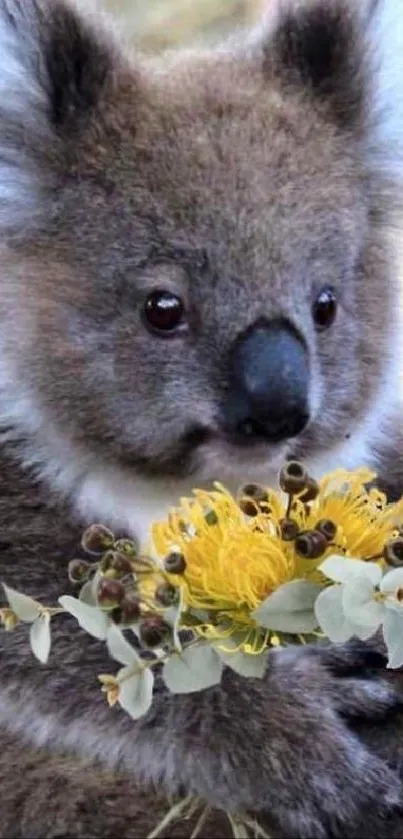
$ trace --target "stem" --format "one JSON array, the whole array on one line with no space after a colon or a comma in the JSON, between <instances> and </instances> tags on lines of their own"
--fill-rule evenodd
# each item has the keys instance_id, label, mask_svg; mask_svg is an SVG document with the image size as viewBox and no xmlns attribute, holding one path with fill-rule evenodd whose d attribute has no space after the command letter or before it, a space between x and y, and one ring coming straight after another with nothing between
<instances>
[{"instance_id":1,"label":"stem","mask_svg":"<svg viewBox=\"0 0 403 839\"><path fill-rule=\"evenodd\" d=\"M180 656L183 650L199 645L201 639L197 639L196 641L192 641L185 645L181 651L174 649L162 654L161 657L155 659L155 660L144 662L144 664L136 669L131 669L123 678L119 680L119 684L121 684L128 679L141 674L144 670L152 668L163 663L175 655Z\"/></svg>"},{"instance_id":2,"label":"stem","mask_svg":"<svg viewBox=\"0 0 403 839\"><path fill-rule=\"evenodd\" d=\"M251 818L248 816L244 816L242 820L246 826L253 830L254 836L263 839L271 839L270 835L260 826L256 820Z\"/></svg>"},{"instance_id":3,"label":"stem","mask_svg":"<svg viewBox=\"0 0 403 839\"><path fill-rule=\"evenodd\" d=\"M202 812L190 837L190 839L195 839L200 836L201 831L203 828L211 811L211 807L206 806Z\"/></svg>"},{"instance_id":4,"label":"stem","mask_svg":"<svg viewBox=\"0 0 403 839\"><path fill-rule=\"evenodd\" d=\"M288 519L290 517L291 513L294 496L291 494L289 494L288 498L288 502L286 512L286 518Z\"/></svg>"},{"instance_id":5,"label":"stem","mask_svg":"<svg viewBox=\"0 0 403 839\"><path fill-rule=\"evenodd\" d=\"M42 604L40 610L41 614L46 614L50 616L48 617L53 617L67 612L66 611L65 609L61 607L50 607L42 606Z\"/></svg>"},{"instance_id":6,"label":"stem","mask_svg":"<svg viewBox=\"0 0 403 839\"><path fill-rule=\"evenodd\" d=\"M231 814L232 813L227 812L227 816L231 825L232 830L234 839L249 839L248 832L247 832L245 823L238 817Z\"/></svg>"},{"instance_id":7,"label":"stem","mask_svg":"<svg viewBox=\"0 0 403 839\"><path fill-rule=\"evenodd\" d=\"M189 805L191 805L194 797L191 794L177 804L173 806L152 832L148 834L147 839L155 839L160 836L162 832L186 810Z\"/></svg>"},{"instance_id":8,"label":"stem","mask_svg":"<svg viewBox=\"0 0 403 839\"><path fill-rule=\"evenodd\" d=\"M200 807L202 803L200 799L196 797L195 797L184 817L184 820L188 821L189 820L195 815L197 811Z\"/></svg>"}]
</instances>

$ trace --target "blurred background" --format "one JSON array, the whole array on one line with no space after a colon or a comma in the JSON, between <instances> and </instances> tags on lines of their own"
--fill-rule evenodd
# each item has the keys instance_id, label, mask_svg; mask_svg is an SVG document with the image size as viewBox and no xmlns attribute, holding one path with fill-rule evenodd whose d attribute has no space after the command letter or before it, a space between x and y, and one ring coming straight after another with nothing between
<instances>
[{"instance_id":1,"label":"blurred background","mask_svg":"<svg viewBox=\"0 0 403 839\"><path fill-rule=\"evenodd\" d=\"M211 42L227 34L239 26L251 23L258 18L264 0L99 0L101 5L123 17L131 31L134 42L139 44L148 51L156 52L168 47L169 48L202 40Z\"/></svg>"}]
</instances>

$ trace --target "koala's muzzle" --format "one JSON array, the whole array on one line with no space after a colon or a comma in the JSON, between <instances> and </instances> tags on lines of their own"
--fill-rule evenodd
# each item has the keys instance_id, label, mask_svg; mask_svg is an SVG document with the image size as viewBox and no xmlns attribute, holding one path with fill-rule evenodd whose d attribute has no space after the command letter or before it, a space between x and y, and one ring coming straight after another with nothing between
<instances>
[{"instance_id":1,"label":"koala's muzzle","mask_svg":"<svg viewBox=\"0 0 403 839\"><path fill-rule=\"evenodd\" d=\"M240 442L254 441L258 438L273 442L280 442L298 435L309 422L308 394L309 390L309 363L305 344L292 325L285 321L278 321L270 323L261 322L248 329L246 333L237 340L231 354L230 369L230 386L223 414L225 430L230 433Z\"/></svg>"}]
</instances>

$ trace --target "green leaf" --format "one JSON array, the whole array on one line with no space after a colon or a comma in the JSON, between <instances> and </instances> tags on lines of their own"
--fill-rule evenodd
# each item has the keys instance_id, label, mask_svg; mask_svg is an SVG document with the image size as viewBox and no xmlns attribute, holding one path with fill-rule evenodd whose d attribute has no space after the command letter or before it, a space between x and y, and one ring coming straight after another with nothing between
<instances>
[{"instance_id":1,"label":"green leaf","mask_svg":"<svg viewBox=\"0 0 403 839\"><path fill-rule=\"evenodd\" d=\"M49 656L51 645L50 618L49 614L45 613L40 615L35 619L30 628L30 644L32 651L35 656L41 663L46 664Z\"/></svg>"},{"instance_id":2,"label":"green leaf","mask_svg":"<svg viewBox=\"0 0 403 839\"><path fill-rule=\"evenodd\" d=\"M123 664L129 666L135 664L139 664L141 667L142 662L140 657L132 646L125 638L120 630L113 624L109 627L106 638L107 647L111 657Z\"/></svg>"},{"instance_id":3,"label":"green leaf","mask_svg":"<svg viewBox=\"0 0 403 839\"><path fill-rule=\"evenodd\" d=\"M199 646L189 647L180 654L174 655L166 662L163 668L163 678L168 689L173 693L190 693L200 691L220 683L223 667L223 663L214 649L207 645L201 643Z\"/></svg>"},{"instance_id":4,"label":"green leaf","mask_svg":"<svg viewBox=\"0 0 403 839\"><path fill-rule=\"evenodd\" d=\"M281 631L293 634L312 632L317 626L317 622L313 608L316 598L322 590L322 586L303 580L295 580L282 586L270 595L266 599L251 615L260 626L277 631Z\"/></svg>"},{"instance_id":5,"label":"green leaf","mask_svg":"<svg viewBox=\"0 0 403 839\"><path fill-rule=\"evenodd\" d=\"M100 640L106 639L108 629L110 625L110 620L106 613L71 596L66 595L59 598L59 602L63 608L77 620L81 628L89 634Z\"/></svg>"},{"instance_id":6,"label":"green leaf","mask_svg":"<svg viewBox=\"0 0 403 839\"><path fill-rule=\"evenodd\" d=\"M152 703L154 679L154 675L149 668L145 668L141 673L129 676L121 682L118 701L122 708L135 720L145 715L149 709ZM122 671L119 672L118 677L122 675Z\"/></svg>"},{"instance_id":7,"label":"green leaf","mask_svg":"<svg viewBox=\"0 0 403 839\"><path fill-rule=\"evenodd\" d=\"M4 591L8 602L11 608L20 620L24 622L31 623L37 618L40 611L40 604L35 600L3 584Z\"/></svg>"},{"instance_id":8,"label":"green leaf","mask_svg":"<svg viewBox=\"0 0 403 839\"><path fill-rule=\"evenodd\" d=\"M385 614L383 625L383 632L388 654L388 660L387 667L391 669L397 669L403 666L403 615L393 610L387 610Z\"/></svg>"},{"instance_id":9,"label":"green leaf","mask_svg":"<svg viewBox=\"0 0 403 839\"><path fill-rule=\"evenodd\" d=\"M240 675L251 678L263 678L268 661L268 653L266 652L257 655L247 654L241 651L231 651L231 646L233 650L238 644L230 638L214 643L214 648L224 664Z\"/></svg>"}]
</instances>

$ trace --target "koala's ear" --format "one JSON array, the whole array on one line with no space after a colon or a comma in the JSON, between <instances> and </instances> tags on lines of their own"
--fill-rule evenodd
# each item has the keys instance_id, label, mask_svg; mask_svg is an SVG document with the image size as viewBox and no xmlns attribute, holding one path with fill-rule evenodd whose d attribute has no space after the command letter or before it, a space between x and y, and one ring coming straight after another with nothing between
<instances>
[{"instance_id":1,"label":"koala's ear","mask_svg":"<svg viewBox=\"0 0 403 839\"><path fill-rule=\"evenodd\" d=\"M30 107L41 105L42 115L47 118L49 125L57 129L72 119L87 115L96 102L111 68L110 50L104 39L92 27L89 21L82 18L73 4L65 0L0 0L0 77L1 107L7 112L8 103L11 111L15 110L18 102L22 108L25 104L28 116Z\"/></svg>"},{"instance_id":2,"label":"koala's ear","mask_svg":"<svg viewBox=\"0 0 403 839\"><path fill-rule=\"evenodd\" d=\"M330 116L343 128L362 127L368 114L372 85L373 62L372 49L368 39L371 22L383 0L277 0L265 49L265 72L282 77L289 85L300 88L314 101L326 108Z\"/></svg>"},{"instance_id":3,"label":"koala's ear","mask_svg":"<svg viewBox=\"0 0 403 839\"><path fill-rule=\"evenodd\" d=\"M80 16L73 2L66 0L0 0L0 221L2 225L12 221L20 213L29 213L34 200L34 187L43 182L49 154L59 148L60 156L63 141L75 139L91 118L92 113L103 94L113 74L115 57L114 50L105 36L95 28L89 18Z\"/></svg>"},{"instance_id":4,"label":"koala's ear","mask_svg":"<svg viewBox=\"0 0 403 839\"><path fill-rule=\"evenodd\" d=\"M319 104L325 113L342 128L359 133L364 142L363 151L370 167L393 178L403 179L403 31L401 3L397 0L269 0L271 10L264 52L265 72L283 80L288 85L303 91L307 97L307 103Z\"/></svg>"},{"instance_id":5,"label":"koala's ear","mask_svg":"<svg viewBox=\"0 0 403 839\"><path fill-rule=\"evenodd\" d=\"M359 125L366 107L368 90L368 62L365 33L374 0L301 0L277 0L276 10L271 22L270 32L265 47L264 69L266 73L280 76L288 85L299 88L316 102L327 108L329 115L343 127L350 127Z\"/></svg>"}]
</instances>

